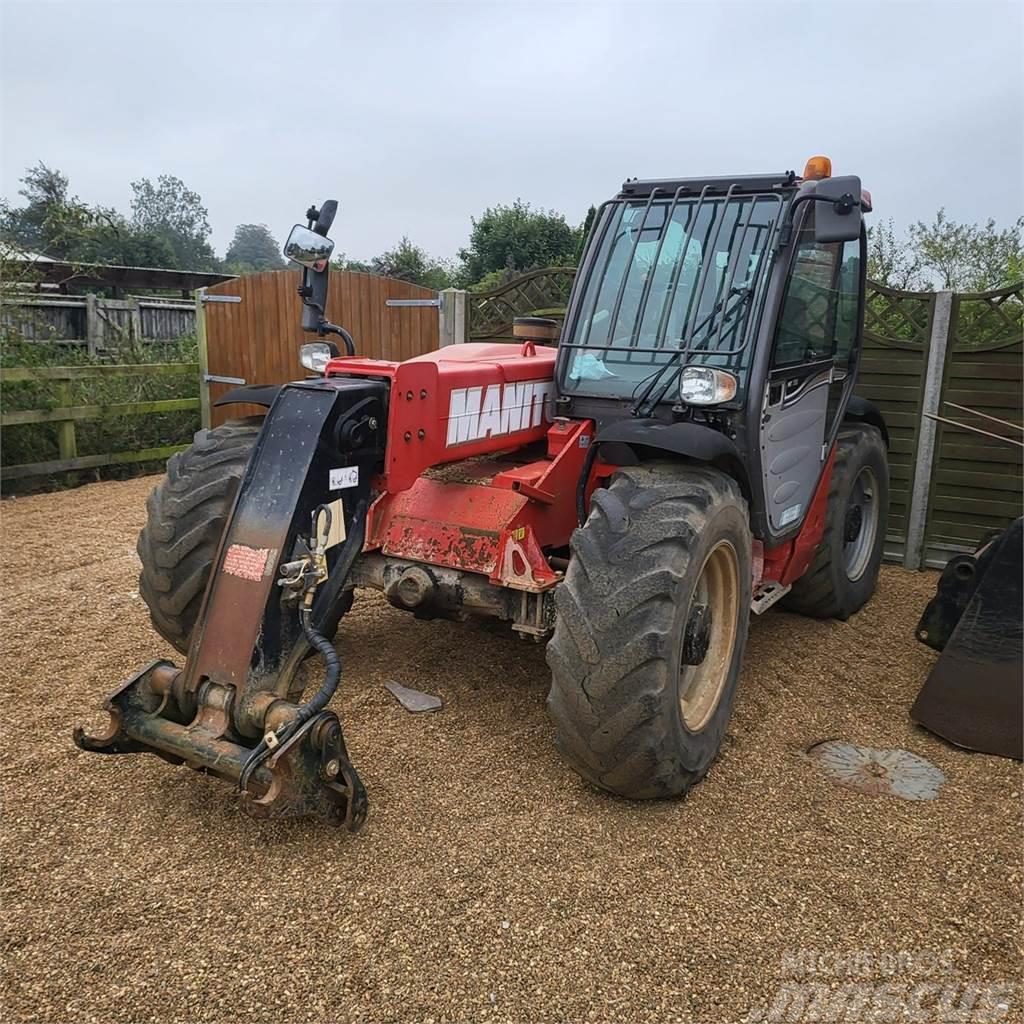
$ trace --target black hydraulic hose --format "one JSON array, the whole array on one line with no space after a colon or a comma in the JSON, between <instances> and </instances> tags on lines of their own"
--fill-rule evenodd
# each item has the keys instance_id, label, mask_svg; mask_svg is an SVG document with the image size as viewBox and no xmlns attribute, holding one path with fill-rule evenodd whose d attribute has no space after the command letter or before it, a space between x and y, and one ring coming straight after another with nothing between
<instances>
[{"instance_id":1,"label":"black hydraulic hose","mask_svg":"<svg viewBox=\"0 0 1024 1024\"><path fill-rule=\"evenodd\" d=\"M325 676L323 685L299 709L292 721L280 729L274 748L285 742L313 717L324 710L335 693L341 680L341 658L328 638L313 628L308 608L303 608L299 615L303 631L310 647L314 647L324 659ZM270 756L271 752L264 736L255 747L245 764L239 777L239 790L245 792L253 772Z\"/></svg>"},{"instance_id":2,"label":"black hydraulic hose","mask_svg":"<svg viewBox=\"0 0 1024 1024\"><path fill-rule=\"evenodd\" d=\"M306 639L310 646L320 653L325 665L325 679L320 688L308 702L299 706L295 718L278 731L275 747L284 742L308 721L324 709L335 693L340 682L342 666L340 657L332 642L314 627L310 609L303 607L300 611L300 622ZM341 583L347 578L357 555L362 548L364 526L367 506L363 500L356 508L350 532L335 569ZM252 773L273 753L264 736L246 761L240 774L238 786L240 791L245 791ZM324 509L328 516L327 532L330 528L330 509Z\"/></svg>"},{"instance_id":3,"label":"black hydraulic hose","mask_svg":"<svg viewBox=\"0 0 1024 1024\"><path fill-rule=\"evenodd\" d=\"M285 742L308 721L323 710L336 692L341 676L341 659L333 644L312 625L310 609L303 608L300 613L300 620L304 634L311 647L318 651L323 659L325 667L325 678L323 684L309 701L299 706L295 718L278 731L275 747ZM239 777L239 790L244 791L253 772L268 758L272 751L263 737L246 762Z\"/></svg>"},{"instance_id":4,"label":"black hydraulic hose","mask_svg":"<svg viewBox=\"0 0 1024 1024\"><path fill-rule=\"evenodd\" d=\"M314 628L312 624L310 611L304 608L300 614L303 631L310 645L318 651L324 660L325 676L323 684L310 700L301 706L289 730L289 734L321 711L328 703L336 691L341 677L341 659L332 642Z\"/></svg>"}]
</instances>

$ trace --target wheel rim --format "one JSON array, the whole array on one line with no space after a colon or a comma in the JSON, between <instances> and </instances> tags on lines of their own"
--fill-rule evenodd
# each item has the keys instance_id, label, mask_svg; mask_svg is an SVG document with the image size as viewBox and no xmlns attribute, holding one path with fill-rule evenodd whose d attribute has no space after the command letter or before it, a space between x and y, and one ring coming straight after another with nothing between
<instances>
[{"instance_id":1,"label":"wheel rim","mask_svg":"<svg viewBox=\"0 0 1024 1024\"><path fill-rule=\"evenodd\" d=\"M878 485L874 471L866 465L859 472L853 483L845 512L843 526L843 552L846 575L852 582L860 579L868 567L874 547L879 524Z\"/></svg>"},{"instance_id":2,"label":"wheel rim","mask_svg":"<svg viewBox=\"0 0 1024 1024\"><path fill-rule=\"evenodd\" d=\"M727 541L720 541L705 558L690 604L684 635L684 656L688 643L694 657L701 656L698 663L684 663L680 665L679 696L683 724L692 732L700 731L708 722L717 707L729 673L735 645L739 615L739 582L738 559L734 547ZM694 632L698 633L696 645L690 641Z\"/></svg>"}]
</instances>

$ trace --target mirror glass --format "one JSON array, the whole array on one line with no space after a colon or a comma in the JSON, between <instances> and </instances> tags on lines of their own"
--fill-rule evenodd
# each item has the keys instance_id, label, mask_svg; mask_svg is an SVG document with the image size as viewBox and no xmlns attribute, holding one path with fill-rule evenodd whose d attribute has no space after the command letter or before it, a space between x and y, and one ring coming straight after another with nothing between
<instances>
[{"instance_id":1,"label":"mirror glass","mask_svg":"<svg viewBox=\"0 0 1024 1024\"><path fill-rule=\"evenodd\" d=\"M296 224L291 231L283 248L285 257L302 266L317 271L326 270L334 245L333 241L304 226Z\"/></svg>"}]
</instances>

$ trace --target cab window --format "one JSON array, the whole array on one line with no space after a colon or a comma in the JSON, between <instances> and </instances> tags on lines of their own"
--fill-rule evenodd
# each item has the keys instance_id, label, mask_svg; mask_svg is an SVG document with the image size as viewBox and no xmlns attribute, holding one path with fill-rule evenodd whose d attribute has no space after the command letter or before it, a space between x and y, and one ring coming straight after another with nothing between
<instances>
[{"instance_id":1,"label":"cab window","mask_svg":"<svg viewBox=\"0 0 1024 1024\"><path fill-rule=\"evenodd\" d=\"M849 368L855 355L860 282L860 239L844 243L818 243L807 233L802 233L795 255L778 324L772 367L779 368L832 358L838 367Z\"/></svg>"}]
</instances>

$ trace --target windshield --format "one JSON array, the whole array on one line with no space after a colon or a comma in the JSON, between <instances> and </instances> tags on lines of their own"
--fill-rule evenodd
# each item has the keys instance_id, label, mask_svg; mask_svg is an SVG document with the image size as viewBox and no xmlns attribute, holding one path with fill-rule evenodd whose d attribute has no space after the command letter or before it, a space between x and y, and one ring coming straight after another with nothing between
<instances>
[{"instance_id":1,"label":"windshield","mask_svg":"<svg viewBox=\"0 0 1024 1024\"><path fill-rule=\"evenodd\" d=\"M700 199L618 202L609 208L570 331L562 344L569 352L563 388L568 392L629 397L670 359L730 368L741 380L746 364L746 331L758 302L771 240L783 206L779 195L749 195Z\"/></svg>"}]
</instances>

